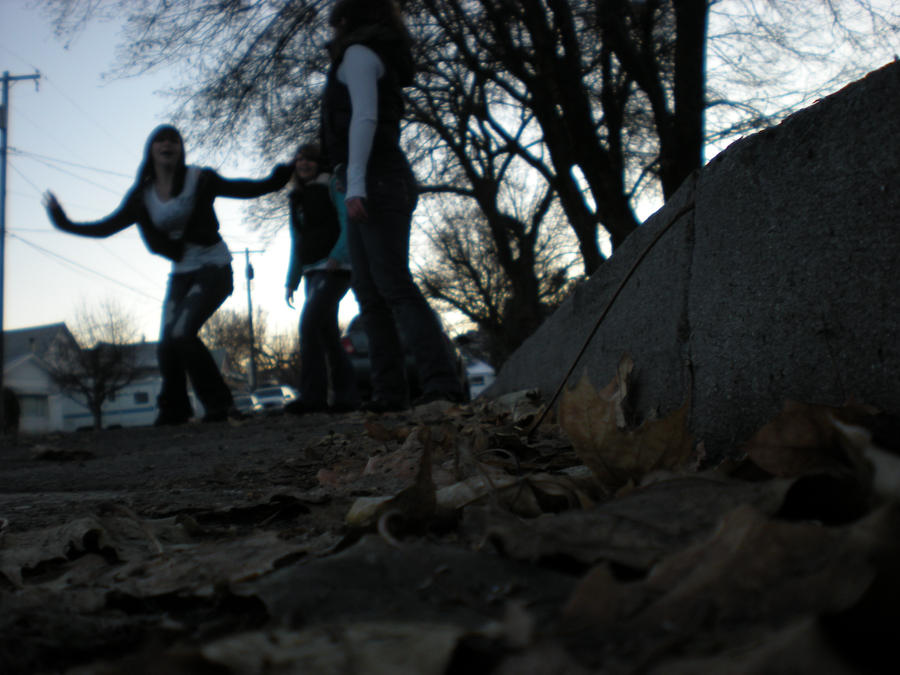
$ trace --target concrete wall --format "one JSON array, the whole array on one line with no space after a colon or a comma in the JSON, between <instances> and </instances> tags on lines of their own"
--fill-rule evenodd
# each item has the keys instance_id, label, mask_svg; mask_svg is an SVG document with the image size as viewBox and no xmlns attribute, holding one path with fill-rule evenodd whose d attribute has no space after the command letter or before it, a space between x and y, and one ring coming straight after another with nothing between
<instances>
[{"instance_id":1,"label":"concrete wall","mask_svg":"<svg viewBox=\"0 0 900 675\"><path fill-rule=\"evenodd\" d=\"M637 268L594 337L569 383L586 371L599 388L611 379L622 352L630 352L635 361L635 403L639 414L667 413L692 397L691 427L714 453L728 450L743 440L781 408L785 398L837 405L851 398L900 414L900 276L896 270L900 239L900 63L894 62L769 129L734 143L693 176L665 206L634 232L605 264L505 363L488 395L538 387L547 399L553 394L614 291L653 238L683 206L693 203L695 209L673 224Z\"/></svg>"}]
</instances>

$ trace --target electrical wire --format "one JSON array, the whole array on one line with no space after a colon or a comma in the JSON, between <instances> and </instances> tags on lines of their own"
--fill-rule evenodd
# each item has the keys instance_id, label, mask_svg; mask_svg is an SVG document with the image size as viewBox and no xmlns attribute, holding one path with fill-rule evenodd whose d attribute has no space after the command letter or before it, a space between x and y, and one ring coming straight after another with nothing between
<instances>
[{"instance_id":1,"label":"electrical wire","mask_svg":"<svg viewBox=\"0 0 900 675\"><path fill-rule=\"evenodd\" d=\"M50 87L54 89L88 120L92 123L108 137L118 145L122 145L123 141L110 133L108 126L101 123L89 114L67 93L58 85L54 79L43 73L42 78Z\"/></svg>"},{"instance_id":2,"label":"electrical wire","mask_svg":"<svg viewBox=\"0 0 900 675\"><path fill-rule=\"evenodd\" d=\"M104 274L65 257L30 241L12 232L6 231L10 237L19 241L49 257L54 258L61 262L115 284L155 302L161 304L161 300L139 289L124 283L119 280Z\"/></svg>"},{"instance_id":3,"label":"electrical wire","mask_svg":"<svg viewBox=\"0 0 900 675\"><path fill-rule=\"evenodd\" d=\"M77 163L31 152L12 146L7 148L10 153L27 158L32 158L45 164L48 162L67 165L100 173L132 179L132 175Z\"/></svg>"},{"instance_id":4,"label":"electrical wire","mask_svg":"<svg viewBox=\"0 0 900 675\"><path fill-rule=\"evenodd\" d=\"M56 166L50 162L38 159L32 157L31 159L54 170L91 185L111 194L116 194L120 191L103 184L84 177L60 167ZM41 194L43 191L26 178L24 177L22 173L13 167L16 172L40 192Z\"/></svg>"}]
</instances>

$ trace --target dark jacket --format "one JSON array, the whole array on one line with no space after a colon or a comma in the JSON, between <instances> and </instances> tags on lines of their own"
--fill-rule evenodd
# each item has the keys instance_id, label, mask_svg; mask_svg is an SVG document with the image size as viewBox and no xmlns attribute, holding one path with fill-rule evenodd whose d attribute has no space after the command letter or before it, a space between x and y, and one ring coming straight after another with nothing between
<instances>
[{"instance_id":1,"label":"dark jacket","mask_svg":"<svg viewBox=\"0 0 900 675\"><path fill-rule=\"evenodd\" d=\"M339 216L330 187L331 175L321 173L316 179L292 191L289 196L290 218L290 227L292 242L292 250L286 285L291 290L296 290L306 268L332 256L339 263L349 262L344 246L337 247L341 232Z\"/></svg>"},{"instance_id":2,"label":"dark jacket","mask_svg":"<svg viewBox=\"0 0 900 675\"><path fill-rule=\"evenodd\" d=\"M72 223L60 209L50 215L59 229L79 235L93 237L107 237L137 223L142 237L148 249L173 261L181 260L186 243L208 246L220 242L219 223L213 208L215 197L254 198L281 189L291 177L292 167L286 164L279 164L268 178L260 180L223 178L212 169L203 168L199 177L193 212L181 238L173 239L155 226L144 203L145 185L138 185L132 188L116 211L104 218L94 222Z\"/></svg>"}]
</instances>

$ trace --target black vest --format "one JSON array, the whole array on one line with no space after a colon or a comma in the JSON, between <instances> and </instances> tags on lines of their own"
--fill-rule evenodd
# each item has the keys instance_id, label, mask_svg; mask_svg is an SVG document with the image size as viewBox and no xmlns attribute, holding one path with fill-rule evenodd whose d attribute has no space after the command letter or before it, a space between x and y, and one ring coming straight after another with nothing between
<instances>
[{"instance_id":1,"label":"black vest","mask_svg":"<svg viewBox=\"0 0 900 675\"><path fill-rule=\"evenodd\" d=\"M385 67L385 75L378 80L378 121L371 151L369 165L385 162L391 163L395 158L405 163L405 157L400 147L400 124L404 110L404 103L401 80L406 80L403 65L410 57L405 45L401 41L373 40L366 41L360 40L357 44L362 44L373 50L381 59ZM342 56L334 61L328 76L323 96L321 133L326 165L332 169L340 164L347 165L349 149L349 132L352 109L348 88L337 79L337 71Z\"/></svg>"},{"instance_id":2,"label":"black vest","mask_svg":"<svg viewBox=\"0 0 900 675\"><path fill-rule=\"evenodd\" d=\"M313 264L327 257L333 248L340 234L340 228L336 208L332 202L327 185L320 183L310 183L294 191L289 194L290 204L291 226L293 230L294 241L298 244L301 265Z\"/></svg>"}]
</instances>

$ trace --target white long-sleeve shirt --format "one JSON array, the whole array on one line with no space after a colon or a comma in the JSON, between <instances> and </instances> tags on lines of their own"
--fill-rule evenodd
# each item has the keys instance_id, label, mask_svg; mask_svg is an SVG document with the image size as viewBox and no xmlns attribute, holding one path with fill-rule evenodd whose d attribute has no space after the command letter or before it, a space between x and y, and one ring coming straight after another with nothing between
<instances>
[{"instance_id":1,"label":"white long-sleeve shirt","mask_svg":"<svg viewBox=\"0 0 900 675\"><path fill-rule=\"evenodd\" d=\"M347 178L347 188L346 199L357 197L366 197L366 172L378 121L378 80L385 75L385 67L381 59L372 49L361 44L354 44L347 48L337 71L337 79L348 88L352 109L348 143Z\"/></svg>"}]
</instances>

